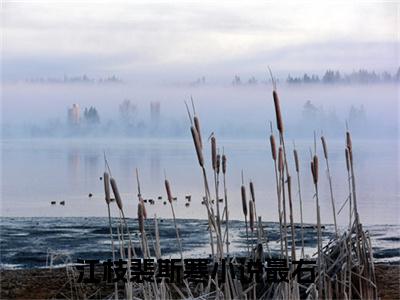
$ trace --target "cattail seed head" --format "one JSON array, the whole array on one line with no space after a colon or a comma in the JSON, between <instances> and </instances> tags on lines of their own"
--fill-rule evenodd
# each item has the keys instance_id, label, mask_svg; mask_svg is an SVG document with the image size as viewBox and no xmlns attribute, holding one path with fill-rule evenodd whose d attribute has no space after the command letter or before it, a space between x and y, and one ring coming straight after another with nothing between
<instances>
[{"instance_id":1,"label":"cattail seed head","mask_svg":"<svg viewBox=\"0 0 400 300\"><path fill-rule=\"evenodd\" d=\"M104 172L103 177L104 184L105 198L107 204L109 204L111 202L110 191L110 183L109 174L106 172Z\"/></svg>"},{"instance_id":2,"label":"cattail seed head","mask_svg":"<svg viewBox=\"0 0 400 300\"><path fill-rule=\"evenodd\" d=\"M288 195L291 195L291 178L290 174L287 178L288 193Z\"/></svg>"},{"instance_id":3,"label":"cattail seed head","mask_svg":"<svg viewBox=\"0 0 400 300\"><path fill-rule=\"evenodd\" d=\"M197 116L194 116L194 122L195 128L198 133L199 145L202 150L202 142L201 133L199 120Z\"/></svg>"},{"instance_id":4,"label":"cattail seed head","mask_svg":"<svg viewBox=\"0 0 400 300\"><path fill-rule=\"evenodd\" d=\"M323 148L324 155L325 159L328 159L328 154L326 141L324 137L325 136L321 136L321 140Z\"/></svg>"},{"instance_id":5,"label":"cattail seed head","mask_svg":"<svg viewBox=\"0 0 400 300\"><path fill-rule=\"evenodd\" d=\"M273 160L276 161L277 156L276 153L276 147L274 135L271 134L270 136L271 152Z\"/></svg>"},{"instance_id":6,"label":"cattail seed head","mask_svg":"<svg viewBox=\"0 0 400 300\"><path fill-rule=\"evenodd\" d=\"M254 186L252 181L250 181L249 186L250 188L251 200L255 202L255 197Z\"/></svg>"},{"instance_id":7,"label":"cattail seed head","mask_svg":"<svg viewBox=\"0 0 400 300\"><path fill-rule=\"evenodd\" d=\"M115 178L110 178L110 182L111 186L117 205L118 206L121 211L123 207L122 202L118 189L116 182L114 179Z\"/></svg>"},{"instance_id":8,"label":"cattail seed head","mask_svg":"<svg viewBox=\"0 0 400 300\"><path fill-rule=\"evenodd\" d=\"M225 154L223 154L222 157L222 170L223 174L226 174L226 167L227 159Z\"/></svg>"},{"instance_id":9,"label":"cattail seed head","mask_svg":"<svg viewBox=\"0 0 400 300\"><path fill-rule=\"evenodd\" d=\"M349 131L347 131L346 134L346 145L349 150L349 152L352 152L352 143L351 136Z\"/></svg>"},{"instance_id":10,"label":"cattail seed head","mask_svg":"<svg viewBox=\"0 0 400 300\"><path fill-rule=\"evenodd\" d=\"M195 127L191 126L191 131L197 155L200 166L203 167L204 165L204 161L202 152L202 148L200 138L198 132Z\"/></svg>"},{"instance_id":11,"label":"cattail seed head","mask_svg":"<svg viewBox=\"0 0 400 300\"><path fill-rule=\"evenodd\" d=\"M274 89L273 93L273 97L275 109L277 125L278 131L282 134L284 129L283 124L283 122L281 114L279 99L277 92Z\"/></svg>"},{"instance_id":12,"label":"cattail seed head","mask_svg":"<svg viewBox=\"0 0 400 300\"><path fill-rule=\"evenodd\" d=\"M249 200L249 218L250 228L253 233L254 230L254 202L251 200Z\"/></svg>"},{"instance_id":13,"label":"cattail seed head","mask_svg":"<svg viewBox=\"0 0 400 300\"><path fill-rule=\"evenodd\" d=\"M211 139L211 146L212 162L212 167L214 171L216 170L217 166L217 153L216 140L214 136L212 136Z\"/></svg>"},{"instance_id":14,"label":"cattail seed head","mask_svg":"<svg viewBox=\"0 0 400 300\"><path fill-rule=\"evenodd\" d=\"M347 171L350 171L350 162L349 151L347 147L345 150L346 163L346 167Z\"/></svg>"},{"instance_id":15,"label":"cattail seed head","mask_svg":"<svg viewBox=\"0 0 400 300\"><path fill-rule=\"evenodd\" d=\"M218 175L220 172L221 158L220 154L217 154L217 162L216 171Z\"/></svg>"},{"instance_id":16,"label":"cattail seed head","mask_svg":"<svg viewBox=\"0 0 400 300\"><path fill-rule=\"evenodd\" d=\"M144 221L143 208L143 204L139 202L138 205L138 211L137 209L138 216L138 220L139 230L143 235L144 229Z\"/></svg>"},{"instance_id":17,"label":"cattail seed head","mask_svg":"<svg viewBox=\"0 0 400 300\"><path fill-rule=\"evenodd\" d=\"M139 201L142 205L143 211L143 215L144 219L147 219L147 213L146 206L145 206L143 198L140 196L139 199Z\"/></svg>"},{"instance_id":18,"label":"cattail seed head","mask_svg":"<svg viewBox=\"0 0 400 300\"><path fill-rule=\"evenodd\" d=\"M351 167L353 163L353 160L352 149L349 149L348 147L349 161Z\"/></svg>"},{"instance_id":19,"label":"cattail seed head","mask_svg":"<svg viewBox=\"0 0 400 300\"><path fill-rule=\"evenodd\" d=\"M318 180L318 159L317 155L314 155L313 160L313 169L314 167L313 177L314 183L317 184Z\"/></svg>"},{"instance_id":20,"label":"cattail seed head","mask_svg":"<svg viewBox=\"0 0 400 300\"><path fill-rule=\"evenodd\" d=\"M314 172L315 174L314 164L312 160L310 164L311 166L311 171L314 184L315 183L314 179L315 177Z\"/></svg>"},{"instance_id":21,"label":"cattail seed head","mask_svg":"<svg viewBox=\"0 0 400 300\"><path fill-rule=\"evenodd\" d=\"M242 184L241 189L242 205L243 213L246 217L247 215L247 207L246 192L244 184L243 186Z\"/></svg>"},{"instance_id":22,"label":"cattail seed head","mask_svg":"<svg viewBox=\"0 0 400 300\"><path fill-rule=\"evenodd\" d=\"M167 194L167 197L169 202L172 203L173 199L170 187L169 181L167 180L165 180L165 186Z\"/></svg>"},{"instance_id":23,"label":"cattail seed head","mask_svg":"<svg viewBox=\"0 0 400 300\"><path fill-rule=\"evenodd\" d=\"M283 150L281 146L279 147L278 156L278 168L279 172L283 173L284 167L283 154Z\"/></svg>"},{"instance_id":24,"label":"cattail seed head","mask_svg":"<svg viewBox=\"0 0 400 300\"><path fill-rule=\"evenodd\" d=\"M295 167L297 174L299 171L299 163L298 154L296 149L293 150L293 151L295 163Z\"/></svg>"}]
</instances>

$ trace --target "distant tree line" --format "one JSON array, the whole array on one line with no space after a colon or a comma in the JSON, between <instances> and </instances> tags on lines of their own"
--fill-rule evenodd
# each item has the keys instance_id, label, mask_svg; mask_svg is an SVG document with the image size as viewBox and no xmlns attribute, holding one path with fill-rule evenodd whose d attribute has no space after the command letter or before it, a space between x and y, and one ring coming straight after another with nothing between
<instances>
[{"instance_id":1,"label":"distant tree line","mask_svg":"<svg viewBox=\"0 0 400 300\"><path fill-rule=\"evenodd\" d=\"M313 74L309 76L306 72L303 76L297 77L291 77L290 73L286 81L290 84L305 83L322 83L326 84L345 83L359 83L364 84L386 82L400 82L400 66L395 74L391 74L386 71L379 73L362 69L354 71L349 74L341 73L337 70L327 70L321 78L317 75Z\"/></svg>"},{"instance_id":2,"label":"distant tree line","mask_svg":"<svg viewBox=\"0 0 400 300\"><path fill-rule=\"evenodd\" d=\"M39 77L26 79L25 81L31 83L101 83L122 83L123 81L115 75L112 75L108 77L102 78L91 78L85 74L83 74L83 75L70 77L66 75L65 74L63 78L49 77Z\"/></svg>"},{"instance_id":3,"label":"distant tree line","mask_svg":"<svg viewBox=\"0 0 400 300\"><path fill-rule=\"evenodd\" d=\"M285 81L289 84L321 84L319 83L328 84L361 84L384 83L400 83L400 66L396 72L392 74L386 71L379 73L362 69L348 73L342 73L337 70L327 70L322 77L316 74L311 74L305 73L301 76L292 76L290 73ZM253 76L247 79L242 79L239 75L235 75L231 83L234 86L256 85L260 82ZM272 80L259 81L264 84L270 84ZM277 83L280 79L276 79Z\"/></svg>"}]
</instances>

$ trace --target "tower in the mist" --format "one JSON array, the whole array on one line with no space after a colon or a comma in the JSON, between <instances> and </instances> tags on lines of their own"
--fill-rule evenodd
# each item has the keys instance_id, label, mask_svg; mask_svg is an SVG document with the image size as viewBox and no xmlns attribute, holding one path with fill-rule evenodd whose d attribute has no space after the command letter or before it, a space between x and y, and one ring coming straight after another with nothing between
<instances>
[{"instance_id":1,"label":"tower in the mist","mask_svg":"<svg viewBox=\"0 0 400 300\"><path fill-rule=\"evenodd\" d=\"M68 124L74 126L79 125L80 121L80 109L78 105L74 103L72 107L68 109Z\"/></svg>"}]
</instances>

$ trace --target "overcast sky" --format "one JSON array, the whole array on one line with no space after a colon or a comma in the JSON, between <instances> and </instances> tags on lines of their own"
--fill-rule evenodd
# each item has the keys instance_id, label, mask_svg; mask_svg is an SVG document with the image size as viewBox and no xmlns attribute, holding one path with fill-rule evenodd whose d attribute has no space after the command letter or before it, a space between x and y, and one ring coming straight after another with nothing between
<instances>
[{"instance_id":1,"label":"overcast sky","mask_svg":"<svg viewBox=\"0 0 400 300\"><path fill-rule=\"evenodd\" d=\"M396 1L252 1L250 5L245 1L192 2L184 1L155 2L91 1L5 1L1 10L3 34L2 52L3 80L22 79L29 77L74 75L86 73L90 76L106 76L112 74L125 78L141 78L161 80L176 80L195 79L202 75L212 78L232 78L234 74L257 75L265 73L266 66L272 66L275 72L286 76L288 72L321 72L328 68L346 71L362 68L395 71L399 64L399 54L400 2Z\"/></svg>"}]
</instances>

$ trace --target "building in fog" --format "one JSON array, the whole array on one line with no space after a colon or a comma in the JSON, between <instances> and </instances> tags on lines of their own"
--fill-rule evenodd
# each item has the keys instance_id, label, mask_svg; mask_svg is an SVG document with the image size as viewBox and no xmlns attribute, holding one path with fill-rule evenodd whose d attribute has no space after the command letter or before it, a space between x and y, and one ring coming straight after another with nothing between
<instances>
[{"instance_id":1,"label":"building in fog","mask_svg":"<svg viewBox=\"0 0 400 300\"><path fill-rule=\"evenodd\" d=\"M68 109L68 124L71 125L79 125L80 121L80 109L78 105L74 103L72 107Z\"/></svg>"},{"instance_id":2,"label":"building in fog","mask_svg":"<svg viewBox=\"0 0 400 300\"><path fill-rule=\"evenodd\" d=\"M153 125L158 124L158 123L160 119L160 103L158 102L151 102L150 105L150 119Z\"/></svg>"}]
</instances>

